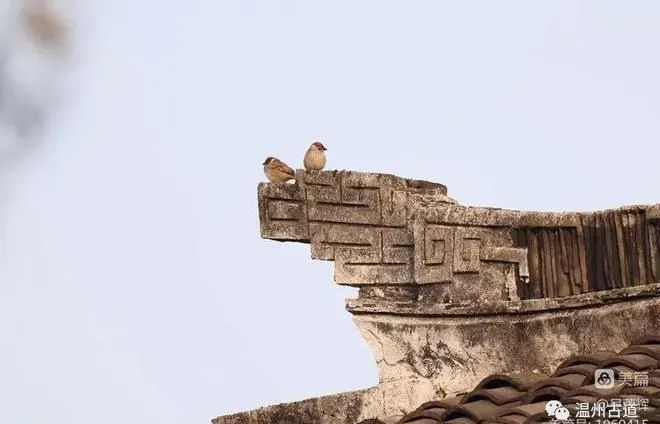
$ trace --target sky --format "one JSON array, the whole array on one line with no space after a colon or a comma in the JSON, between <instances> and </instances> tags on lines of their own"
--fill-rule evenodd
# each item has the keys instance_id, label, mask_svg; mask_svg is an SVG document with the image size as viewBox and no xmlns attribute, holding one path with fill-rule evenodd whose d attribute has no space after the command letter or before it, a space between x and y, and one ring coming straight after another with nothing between
<instances>
[{"instance_id":1,"label":"sky","mask_svg":"<svg viewBox=\"0 0 660 424\"><path fill-rule=\"evenodd\" d=\"M0 422L10 424L208 423L213 417L270 405L374 386L378 378L374 357L343 305L355 291L332 283L332 262L311 261L308 246L260 239L256 187L264 179L261 162L272 154L298 169L308 144L319 139L328 147L328 168L390 173L447 184L450 195L462 204L542 211L587 211L633 204L659 203L660 195L660 60L655 52L660 34L660 3L655 1L415 1L221 1L89 0L77 6L77 51L62 104L52 115L39 146L13 170L2 174L0 293Z\"/></svg>"}]
</instances>

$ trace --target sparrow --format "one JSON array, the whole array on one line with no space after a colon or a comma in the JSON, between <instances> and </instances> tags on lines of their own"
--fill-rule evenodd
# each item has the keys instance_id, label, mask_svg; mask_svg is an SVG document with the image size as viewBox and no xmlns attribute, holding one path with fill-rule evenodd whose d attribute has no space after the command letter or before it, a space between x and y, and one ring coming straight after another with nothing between
<instances>
[{"instance_id":1,"label":"sparrow","mask_svg":"<svg viewBox=\"0 0 660 424\"><path fill-rule=\"evenodd\" d=\"M327 149L323 144L317 141L311 144L304 157L304 169L309 170L320 171L325 167L326 163L326 159L325 152Z\"/></svg>"},{"instance_id":2,"label":"sparrow","mask_svg":"<svg viewBox=\"0 0 660 424\"><path fill-rule=\"evenodd\" d=\"M284 182L295 179L295 171L283 162L276 158L272 157L268 157L263 163L264 168L264 172L268 180L273 183L279 183Z\"/></svg>"}]
</instances>

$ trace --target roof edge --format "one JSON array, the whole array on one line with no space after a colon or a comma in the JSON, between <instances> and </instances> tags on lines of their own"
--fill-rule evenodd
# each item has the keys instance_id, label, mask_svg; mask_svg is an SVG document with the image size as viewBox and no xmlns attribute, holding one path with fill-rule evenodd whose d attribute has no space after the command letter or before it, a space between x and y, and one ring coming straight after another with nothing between
<instances>
[{"instance_id":1,"label":"roof edge","mask_svg":"<svg viewBox=\"0 0 660 424\"><path fill-rule=\"evenodd\" d=\"M482 304L466 304L436 303L426 304L418 302L396 302L384 300L366 299L347 299L346 308L353 315L370 314L377 314L411 316L474 317L509 315L522 315L599 307L606 305L627 302L656 297L660 297L660 283L629 287L581 294L563 297L506 301L494 301Z\"/></svg>"}]
</instances>

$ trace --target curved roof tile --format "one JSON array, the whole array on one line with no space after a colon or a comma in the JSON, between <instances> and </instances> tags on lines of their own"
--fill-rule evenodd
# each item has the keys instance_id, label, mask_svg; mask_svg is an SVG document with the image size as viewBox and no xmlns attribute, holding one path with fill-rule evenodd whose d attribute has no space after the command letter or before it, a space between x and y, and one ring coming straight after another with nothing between
<instances>
[{"instance_id":1,"label":"curved roof tile","mask_svg":"<svg viewBox=\"0 0 660 424\"><path fill-rule=\"evenodd\" d=\"M479 400L488 400L497 405L501 405L519 400L521 399L525 392L510 386L503 386L501 387L486 389L478 389L470 393L464 397L464 403L473 402Z\"/></svg>"},{"instance_id":2,"label":"curved roof tile","mask_svg":"<svg viewBox=\"0 0 660 424\"><path fill-rule=\"evenodd\" d=\"M522 372L518 373L500 374L495 374L485 378L478 385L475 390L484 389L489 389L501 387L512 387L520 391L527 391L534 383L549 377L544 374L531 372Z\"/></svg>"},{"instance_id":3,"label":"curved roof tile","mask_svg":"<svg viewBox=\"0 0 660 424\"><path fill-rule=\"evenodd\" d=\"M579 374L583 375L588 378L593 378L594 372L598 367L595 365L588 363L584 363L582 364L572 365L561 368L558 368L552 376L553 377L560 377L567 374Z\"/></svg>"},{"instance_id":4,"label":"curved roof tile","mask_svg":"<svg viewBox=\"0 0 660 424\"><path fill-rule=\"evenodd\" d=\"M633 345L625 349L621 353L622 355L635 354L642 354L653 358L657 361L660 361L660 344L648 344L646 345Z\"/></svg>"},{"instance_id":5,"label":"curved roof tile","mask_svg":"<svg viewBox=\"0 0 660 424\"><path fill-rule=\"evenodd\" d=\"M619 365L623 365L635 371L647 370L656 368L658 364L658 360L650 356L643 354L629 354L627 355L620 355L602 362L599 364L599 368L612 368Z\"/></svg>"},{"instance_id":6,"label":"curved roof tile","mask_svg":"<svg viewBox=\"0 0 660 424\"><path fill-rule=\"evenodd\" d=\"M587 364L598 365L604 361L616 356L616 352L606 351L597 351L587 355L576 355L569 358L559 365L558 368L564 368L569 366L583 364Z\"/></svg>"}]
</instances>

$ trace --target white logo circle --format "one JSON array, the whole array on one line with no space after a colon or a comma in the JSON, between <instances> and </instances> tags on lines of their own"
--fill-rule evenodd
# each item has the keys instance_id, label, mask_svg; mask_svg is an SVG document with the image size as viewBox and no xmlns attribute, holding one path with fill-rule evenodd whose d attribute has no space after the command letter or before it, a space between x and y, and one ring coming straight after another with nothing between
<instances>
[{"instance_id":1,"label":"white logo circle","mask_svg":"<svg viewBox=\"0 0 660 424\"><path fill-rule=\"evenodd\" d=\"M551 400L546 404L545 408L548 415L549 416L555 416L556 410L561 407L562 407L562 405L559 401L555 400Z\"/></svg>"},{"instance_id":2,"label":"white logo circle","mask_svg":"<svg viewBox=\"0 0 660 424\"><path fill-rule=\"evenodd\" d=\"M559 420L563 421L568 419L570 417L570 413L568 409L562 406L558 407L555 411L555 417Z\"/></svg>"}]
</instances>

